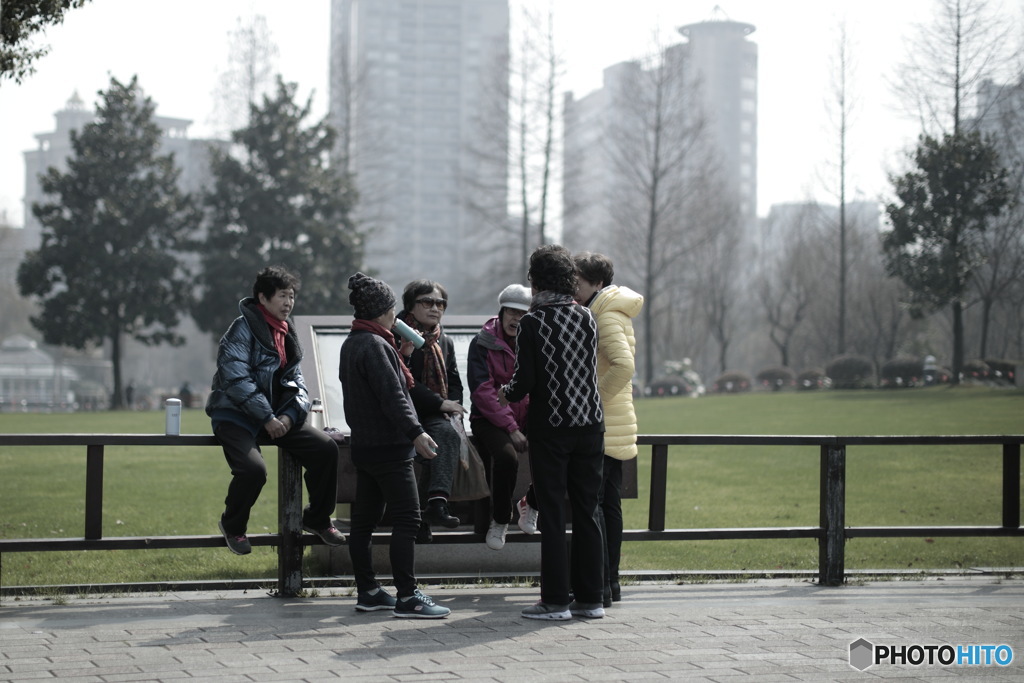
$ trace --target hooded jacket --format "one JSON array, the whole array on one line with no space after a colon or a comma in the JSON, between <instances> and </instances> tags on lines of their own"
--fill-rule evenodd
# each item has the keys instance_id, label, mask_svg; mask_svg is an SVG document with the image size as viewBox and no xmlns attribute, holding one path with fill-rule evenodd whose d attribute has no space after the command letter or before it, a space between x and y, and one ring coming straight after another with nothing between
<instances>
[{"instance_id":1,"label":"hooded jacket","mask_svg":"<svg viewBox=\"0 0 1024 683\"><path fill-rule=\"evenodd\" d=\"M596 293L588 305L596 319L598 328L598 353L597 362L598 386L604 409L605 431L605 454L620 460L627 460L636 457L637 421L632 398L632 379L635 369L635 339L632 321L641 311L643 304L643 296L626 287L610 285Z\"/></svg>"},{"instance_id":2,"label":"hooded jacket","mask_svg":"<svg viewBox=\"0 0 1024 683\"><path fill-rule=\"evenodd\" d=\"M219 344L216 370L205 410L215 424L225 421L230 421L249 430L254 436L272 416L289 416L295 427L305 422L309 409L308 393L300 367L303 354L292 320L288 319L289 327L285 340L287 363L282 367L269 327L259 310L255 298L247 297L239 302L240 317L236 318L222 337Z\"/></svg>"},{"instance_id":3,"label":"hooded jacket","mask_svg":"<svg viewBox=\"0 0 1024 683\"><path fill-rule=\"evenodd\" d=\"M499 403L497 389L511 379L515 366L515 352L505 340L501 331L499 316L488 320L469 344L467 374L472 404L470 420L485 419L493 425L510 433L525 430L529 396L517 403L511 403L503 407Z\"/></svg>"}]
</instances>

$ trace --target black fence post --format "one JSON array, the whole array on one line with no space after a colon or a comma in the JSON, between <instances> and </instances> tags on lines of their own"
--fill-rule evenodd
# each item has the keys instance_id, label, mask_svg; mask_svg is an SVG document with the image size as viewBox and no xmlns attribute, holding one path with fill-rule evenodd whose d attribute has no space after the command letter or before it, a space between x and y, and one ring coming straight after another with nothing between
<instances>
[{"instance_id":1,"label":"black fence post","mask_svg":"<svg viewBox=\"0 0 1024 683\"><path fill-rule=\"evenodd\" d=\"M1003 507L1002 518L1002 525L1006 528L1020 528L1020 502L1021 498L1020 475L1020 444L1003 443L1003 463L1002 496Z\"/></svg>"},{"instance_id":2,"label":"black fence post","mask_svg":"<svg viewBox=\"0 0 1024 683\"><path fill-rule=\"evenodd\" d=\"M819 584L829 586L839 586L844 582L845 560L845 446L833 443L821 445L820 466L820 525L822 534L819 540Z\"/></svg>"},{"instance_id":3,"label":"black fence post","mask_svg":"<svg viewBox=\"0 0 1024 683\"><path fill-rule=\"evenodd\" d=\"M278 593L280 597L295 597L300 593L302 585L302 564L303 548L301 536L302 532L302 484L301 467L284 449L278 448L279 532L281 539L278 567Z\"/></svg>"},{"instance_id":4,"label":"black fence post","mask_svg":"<svg viewBox=\"0 0 1024 683\"><path fill-rule=\"evenodd\" d=\"M100 444L87 445L86 487L85 496L85 521L84 538L88 540L97 540L102 538L103 489L104 469L104 446Z\"/></svg>"},{"instance_id":5,"label":"black fence post","mask_svg":"<svg viewBox=\"0 0 1024 683\"><path fill-rule=\"evenodd\" d=\"M668 445L663 444L653 444L652 449L651 478L648 528L652 531L664 531L667 505L667 494L666 490Z\"/></svg>"}]
</instances>

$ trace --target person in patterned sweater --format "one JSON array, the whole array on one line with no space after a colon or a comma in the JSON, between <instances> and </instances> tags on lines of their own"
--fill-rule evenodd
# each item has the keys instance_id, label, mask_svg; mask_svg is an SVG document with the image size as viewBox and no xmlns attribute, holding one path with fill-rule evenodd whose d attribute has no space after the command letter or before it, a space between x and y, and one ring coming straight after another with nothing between
<instances>
[{"instance_id":1,"label":"person in patterned sweater","mask_svg":"<svg viewBox=\"0 0 1024 683\"><path fill-rule=\"evenodd\" d=\"M533 619L571 619L573 615L592 618L603 617L603 557L602 536L597 516L598 498L602 480L604 420L597 378L597 325L590 311L573 300L576 290L575 266L569 251L558 245L545 245L534 251L530 258L529 277L534 296L530 311L521 319L516 344L516 363L511 380L499 389L500 400L515 403L529 396L528 431L530 435L530 461L535 495L540 513L538 526L541 536L541 601L523 610L522 616ZM566 542L566 519L564 501L567 494L572 514L572 549L570 558Z\"/></svg>"}]
</instances>

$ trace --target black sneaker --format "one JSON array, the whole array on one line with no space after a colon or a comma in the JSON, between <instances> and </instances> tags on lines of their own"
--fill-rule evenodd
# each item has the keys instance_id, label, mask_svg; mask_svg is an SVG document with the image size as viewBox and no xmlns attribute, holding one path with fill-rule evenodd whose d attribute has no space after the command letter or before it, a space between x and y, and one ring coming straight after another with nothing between
<instances>
[{"instance_id":1,"label":"black sneaker","mask_svg":"<svg viewBox=\"0 0 1024 683\"><path fill-rule=\"evenodd\" d=\"M251 553L251 545L245 534L240 535L230 534L224 529L222 520L218 522L219 528L226 541L229 550L235 554L239 555L243 555Z\"/></svg>"},{"instance_id":2,"label":"black sneaker","mask_svg":"<svg viewBox=\"0 0 1024 683\"><path fill-rule=\"evenodd\" d=\"M429 500L423 514L423 519L432 525L439 525L448 528L457 528L460 524L460 518L450 515L447 505L447 501L441 498L434 498Z\"/></svg>"},{"instance_id":3,"label":"black sneaker","mask_svg":"<svg viewBox=\"0 0 1024 683\"><path fill-rule=\"evenodd\" d=\"M318 530L308 526L304 525L302 530L315 535L321 538L326 545L334 547L340 546L345 544L347 540L344 534L340 533L334 526L330 526L323 529Z\"/></svg>"},{"instance_id":4,"label":"black sneaker","mask_svg":"<svg viewBox=\"0 0 1024 683\"><path fill-rule=\"evenodd\" d=\"M424 519L420 525L415 538L415 544L428 544L432 543L432 532L428 523Z\"/></svg>"},{"instance_id":5,"label":"black sneaker","mask_svg":"<svg viewBox=\"0 0 1024 683\"><path fill-rule=\"evenodd\" d=\"M361 612L366 612L382 610L393 610L397 602L395 597L389 594L379 586L377 592L372 594L368 593L359 592L355 609Z\"/></svg>"},{"instance_id":6,"label":"black sneaker","mask_svg":"<svg viewBox=\"0 0 1024 683\"><path fill-rule=\"evenodd\" d=\"M446 607L435 604L431 598L417 589L412 597L396 600L393 617L404 618L414 618L435 619L447 617L451 610Z\"/></svg>"}]
</instances>

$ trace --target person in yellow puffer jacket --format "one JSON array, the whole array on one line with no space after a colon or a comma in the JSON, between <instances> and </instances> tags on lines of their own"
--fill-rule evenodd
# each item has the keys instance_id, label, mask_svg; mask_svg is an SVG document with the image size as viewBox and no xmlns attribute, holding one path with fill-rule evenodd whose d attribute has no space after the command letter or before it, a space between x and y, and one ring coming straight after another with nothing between
<instances>
[{"instance_id":1,"label":"person in yellow puffer jacket","mask_svg":"<svg viewBox=\"0 0 1024 683\"><path fill-rule=\"evenodd\" d=\"M643 296L629 288L612 284L614 272L612 261L602 254L583 252L574 257L577 273L577 302L590 308L597 322L599 336L597 366L599 392L602 400L606 427L605 440L604 474L598 510L604 536L605 556L605 578L604 607L610 607L613 601L620 601L619 567L623 529L621 499L622 477L622 461L637 457L637 423L632 394L632 379L635 368L635 339L632 321L642 310Z\"/></svg>"}]
</instances>

